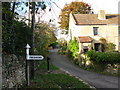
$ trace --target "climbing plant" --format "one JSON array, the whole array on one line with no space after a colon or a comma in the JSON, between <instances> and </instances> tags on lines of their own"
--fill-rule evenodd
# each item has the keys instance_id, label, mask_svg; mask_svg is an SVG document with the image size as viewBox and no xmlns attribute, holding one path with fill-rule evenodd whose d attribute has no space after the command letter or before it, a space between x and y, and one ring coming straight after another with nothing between
<instances>
[{"instance_id":1,"label":"climbing plant","mask_svg":"<svg viewBox=\"0 0 120 90\"><path fill-rule=\"evenodd\" d=\"M102 52L106 52L107 51L112 52L110 51L115 51L115 47L116 45L112 43L108 43L106 39L104 38L100 38L100 41L102 45Z\"/></svg>"}]
</instances>

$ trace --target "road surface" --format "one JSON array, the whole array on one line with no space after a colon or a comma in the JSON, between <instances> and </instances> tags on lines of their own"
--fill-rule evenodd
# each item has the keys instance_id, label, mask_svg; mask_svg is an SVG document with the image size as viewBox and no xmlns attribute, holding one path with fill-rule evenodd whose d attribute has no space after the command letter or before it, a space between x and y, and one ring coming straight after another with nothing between
<instances>
[{"instance_id":1,"label":"road surface","mask_svg":"<svg viewBox=\"0 0 120 90\"><path fill-rule=\"evenodd\" d=\"M115 88L119 88L118 85L119 87L118 83L119 84L118 82L120 79L118 81L118 77L111 76L98 74L96 73L84 70L78 67L69 61L69 60L66 56L57 54L57 50L59 49L52 49L54 50L50 50L50 55L49 53L50 61L50 62L57 66L58 67L66 71L67 71L72 75L76 76L86 82L90 85L95 87L96 88L113 88L111 89Z\"/></svg>"}]
</instances>

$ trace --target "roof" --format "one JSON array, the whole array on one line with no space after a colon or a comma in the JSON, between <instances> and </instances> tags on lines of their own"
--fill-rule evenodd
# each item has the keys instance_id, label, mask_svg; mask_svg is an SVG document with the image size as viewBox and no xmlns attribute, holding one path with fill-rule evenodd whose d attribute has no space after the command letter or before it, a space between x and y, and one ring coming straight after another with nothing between
<instances>
[{"instance_id":1,"label":"roof","mask_svg":"<svg viewBox=\"0 0 120 90\"><path fill-rule=\"evenodd\" d=\"M81 24L85 25L89 25L87 24L94 25L98 25L111 24L118 24L118 20L120 17L120 14L106 14L106 19L104 20L99 20L98 18L98 14L72 14L75 21L75 24L78 25L83 25ZM118 17L119 17L119 18L118 18Z\"/></svg>"},{"instance_id":2,"label":"roof","mask_svg":"<svg viewBox=\"0 0 120 90\"><path fill-rule=\"evenodd\" d=\"M78 42L81 43L88 43L92 42L92 38L89 36L79 36L78 38Z\"/></svg>"}]
</instances>

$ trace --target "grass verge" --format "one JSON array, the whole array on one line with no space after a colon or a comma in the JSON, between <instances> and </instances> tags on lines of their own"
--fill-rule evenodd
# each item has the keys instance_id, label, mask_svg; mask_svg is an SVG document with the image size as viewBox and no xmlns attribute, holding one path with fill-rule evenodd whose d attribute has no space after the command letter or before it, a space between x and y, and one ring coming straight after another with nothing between
<instances>
[{"instance_id":1,"label":"grass verge","mask_svg":"<svg viewBox=\"0 0 120 90\"><path fill-rule=\"evenodd\" d=\"M37 69L40 70L47 70L48 66L47 68L47 61L45 61L47 60L43 61L38 65ZM49 69L52 70L59 70L59 68L50 63L49 64Z\"/></svg>"},{"instance_id":2,"label":"grass verge","mask_svg":"<svg viewBox=\"0 0 120 90\"><path fill-rule=\"evenodd\" d=\"M51 72L47 72L47 63L48 62L44 61L38 66L37 71L35 77L35 79L31 81L31 82L30 86L26 87L27 88L54 88L58 89L63 88L68 88L72 89L76 88L80 89L84 88L82 89L92 90L89 86L85 84L81 81L72 76L70 76L64 72L63 74L63 70L61 73L61 70L52 64L50 64L50 68ZM53 73L56 71L57 71L57 73ZM40 71L43 70L42 72Z\"/></svg>"},{"instance_id":3,"label":"grass verge","mask_svg":"<svg viewBox=\"0 0 120 90\"><path fill-rule=\"evenodd\" d=\"M32 83L33 84L29 86L33 88L34 88L38 87L36 88L86 88L90 90L92 90L88 87L90 86L85 85L85 84L74 77L70 76L66 74L56 74L50 73L52 74L38 74L35 79Z\"/></svg>"}]
</instances>

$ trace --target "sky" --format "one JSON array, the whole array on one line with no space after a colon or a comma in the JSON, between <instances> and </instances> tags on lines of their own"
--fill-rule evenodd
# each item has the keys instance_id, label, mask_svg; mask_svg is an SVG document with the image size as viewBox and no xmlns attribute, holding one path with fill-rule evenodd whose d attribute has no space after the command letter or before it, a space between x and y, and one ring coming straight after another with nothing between
<instances>
[{"instance_id":1,"label":"sky","mask_svg":"<svg viewBox=\"0 0 120 90\"><path fill-rule=\"evenodd\" d=\"M82 1L88 3L90 5L94 12L95 13L97 14L99 10L106 10L104 11L108 14L113 14L118 13L118 3L120 0L51 0L54 1L57 5L57 6L53 3L52 2L53 11L49 12L46 10L47 14L45 17L50 17L51 15L51 17L56 19L57 16L57 19L60 13L60 8L62 9L66 3L67 4L68 4L73 1ZM55 14L57 15L54 15L54 18L52 14ZM59 7L59 8L57 7L58 5Z\"/></svg>"},{"instance_id":2,"label":"sky","mask_svg":"<svg viewBox=\"0 0 120 90\"><path fill-rule=\"evenodd\" d=\"M119 5L118 7L118 2L120 1L120 0L53 0L57 5L57 7L54 3L52 4L53 10L50 11L52 12L48 12L48 10L47 12L48 8L46 9L46 13L42 19L46 21L48 21L50 19L54 20L53 23L53 24L57 24L55 25L59 26L58 21L60 20L58 19L61 9L65 6L63 5L68 4L72 2L73 1L82 1L89 4L91 7L94 13L97 14L99 10L105 10L105 13L108 14L118 14L118 8L119 6L120 7ZM63 35L59 34L59 35L60 37L58 38L62 37L66 37ZM58 33L62 32L60 31L58 31Z\"/></svg>"},{"instance_id":3,"label":"sky","mask_svg":"<svg viewBox=\"0 0 120 90\"><path fill-rule=\"evenodd\" d=\"M63 10L64 5L67 4L71 3L73 1L82 1L89 4L91 7L94 13L97 14L99 10L105 10L105 13L108 14L118 14L118 8L120 7L120 3L118 7L118 3L120 0L51 0L53 2L49 3L45 3L48 5L46 9L46 10L41 12L40 15L36 15L36 20L37 22L39 17L41 21L42 20L43 20L48 22L50 19L54 22L51 23L54 24L58 27L59 26L58 22L59 20L58 18L60 14L61 10L62 8ZM63 37L64 36L60 34L59 36ZM49 13L49 9L51 8L51 10ZM45 1L49 1L50 0L45 0ZM60 30L57 32L60 33Z\"/></svg>"},{"instance_id":4,"label":"sky","mask_svg":"<svg viewBox=\"0 0 120 90\"><path fill-rule=\"evenodd\" d=\"M39 18L40 17L40 20L50 21L48 20L52 19L54 21L53 24L56 24L58 27L57 21L58 23L58 18L61 11L62 8L63 10L64 5L67 4L71 3L73 1L82 1L89 4L91 7L94 13L97 14L99 10L105 10L105 13L108 14L117 14L118 12L118 8L119 6L120 7L119 5L118 7L118 2L120 1L120 0L51 0L52 1L51 4L48 5L46 11L45 12L43 11L40 15L36 15L36 21L38 21L38 16ZM49 13L49 8L51 8L51 10ZM50 0L45 0L43 0L47 2L48 1ZM43 17L41 17L40 16L43 15ZM26 16L25 13L24 15Z\"/></svg>"}]
</instances>

